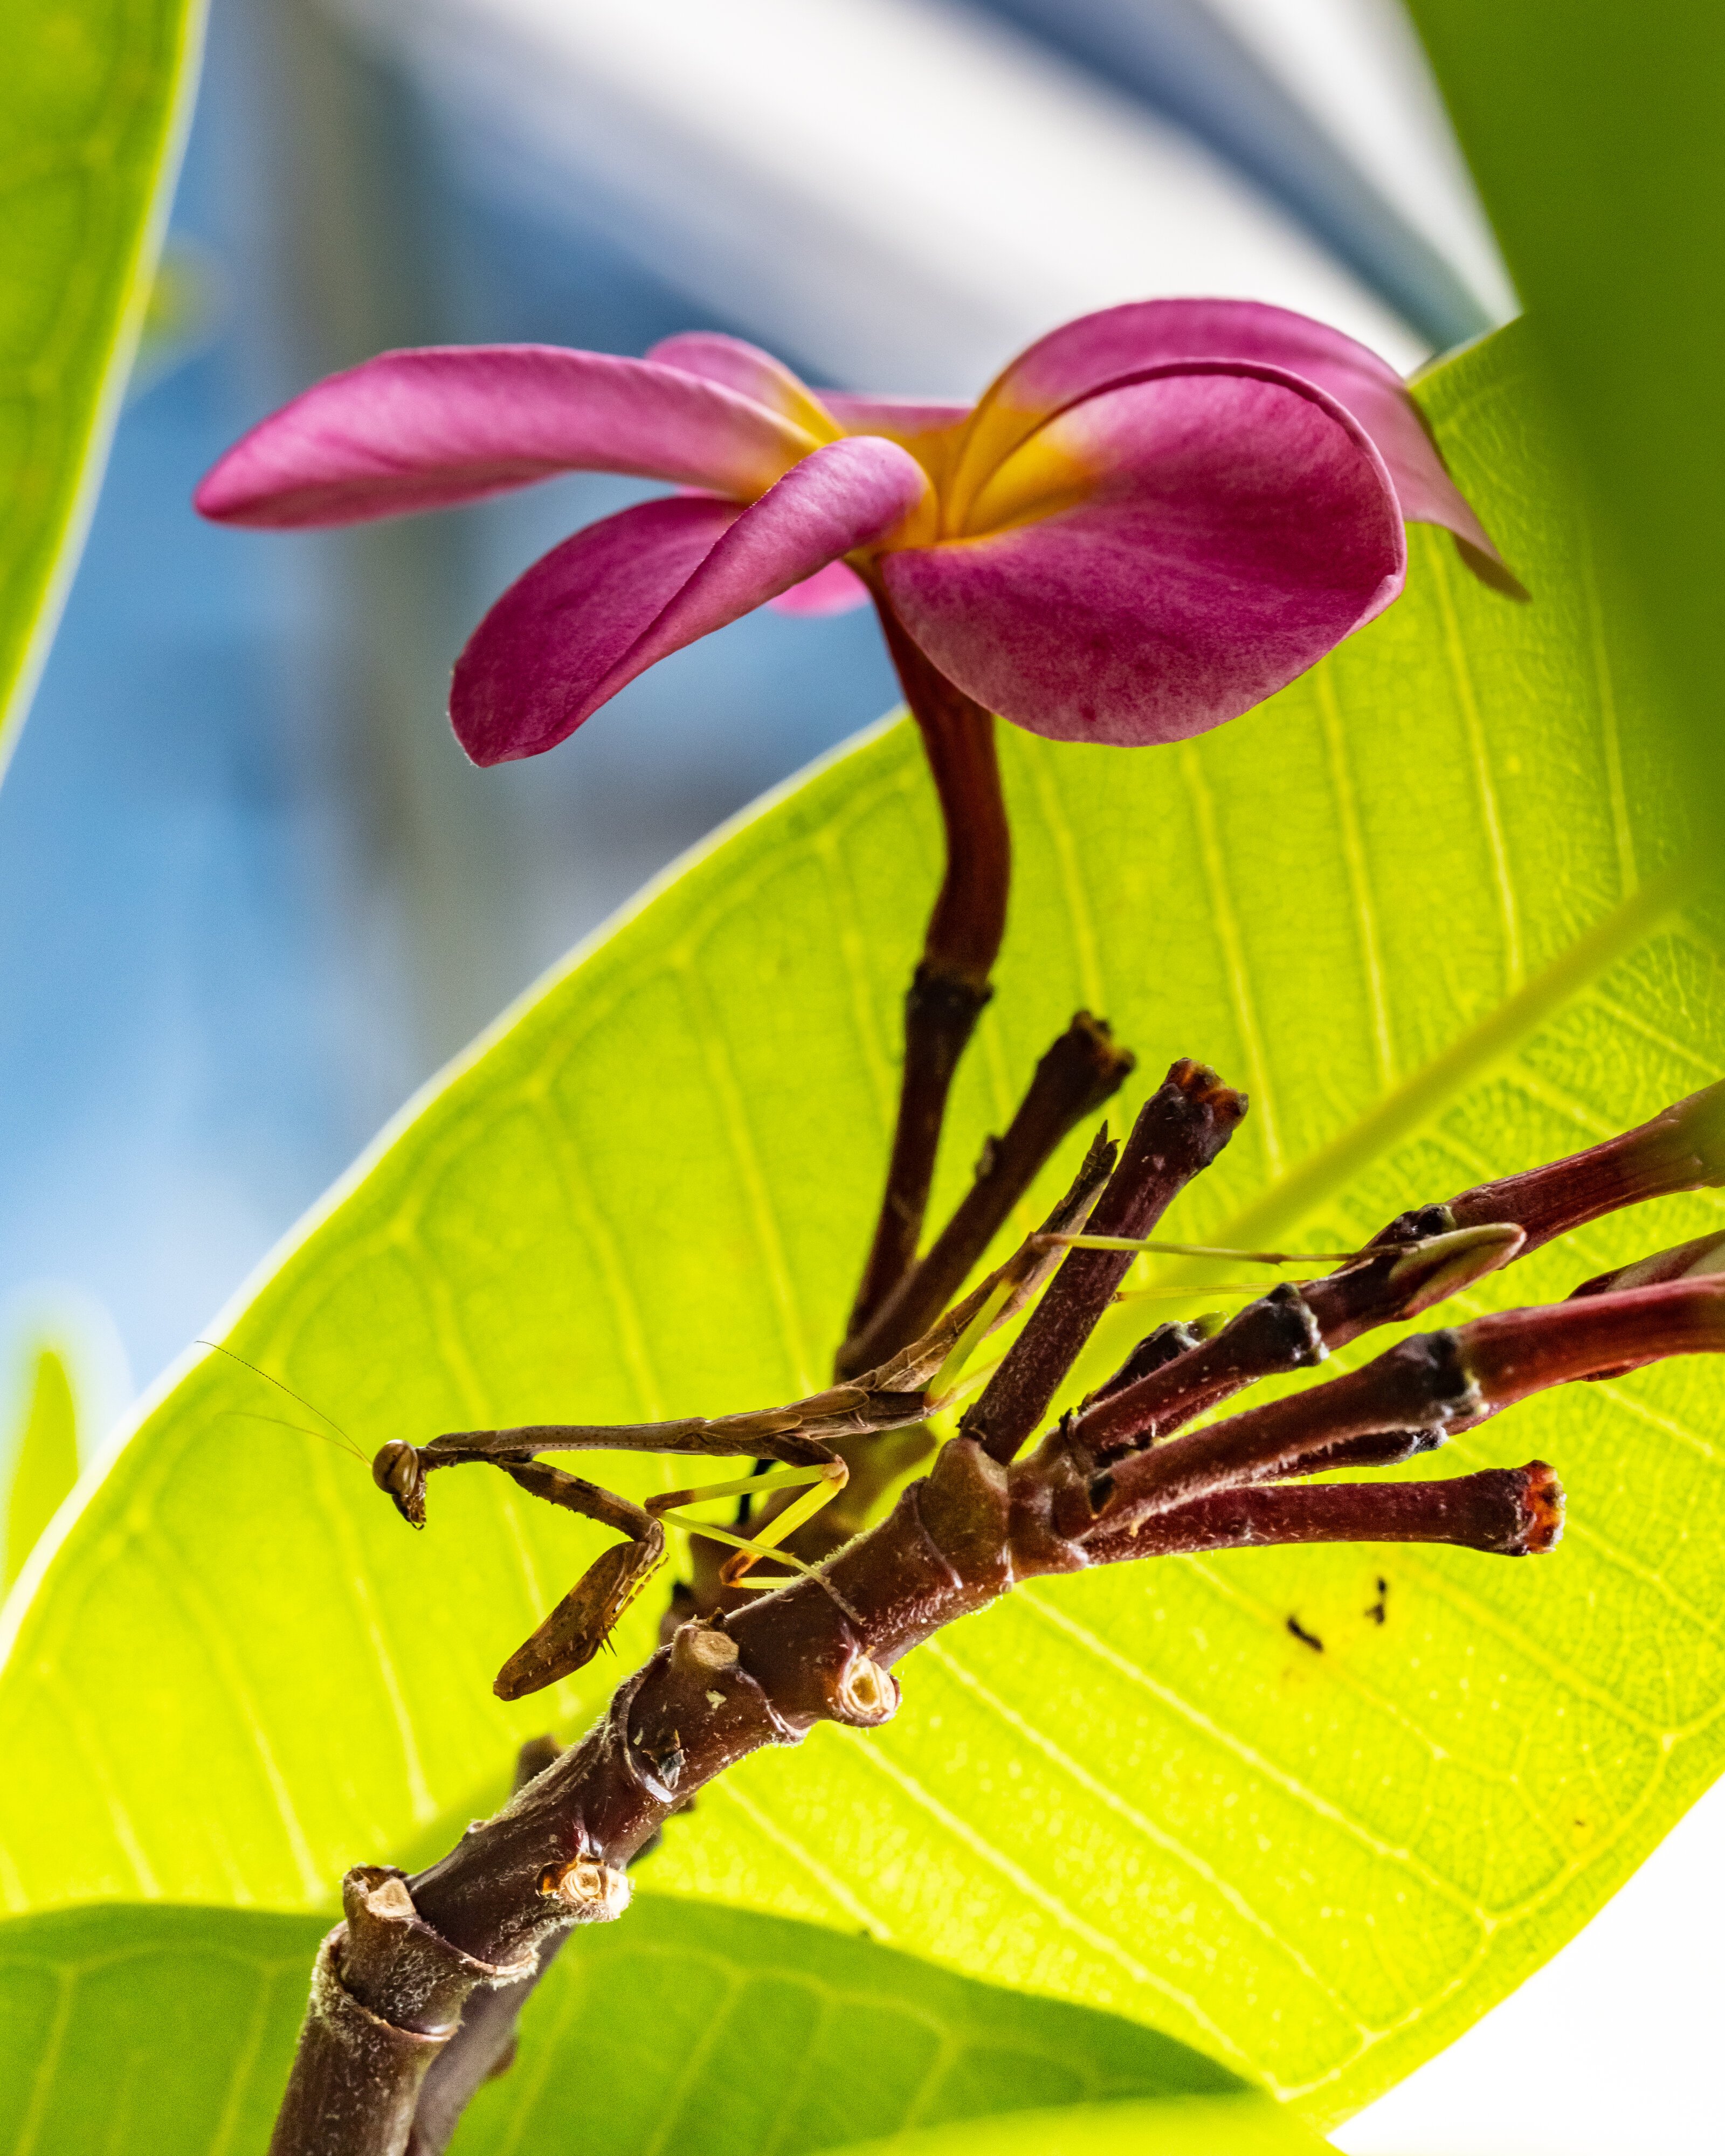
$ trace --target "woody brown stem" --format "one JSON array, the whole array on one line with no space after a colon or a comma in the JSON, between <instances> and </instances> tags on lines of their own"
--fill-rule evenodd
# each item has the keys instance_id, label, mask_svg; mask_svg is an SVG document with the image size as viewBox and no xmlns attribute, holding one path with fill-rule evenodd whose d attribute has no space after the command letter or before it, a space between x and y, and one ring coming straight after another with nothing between
<instances>
[{"instance_id":1,"label":"woody brown stem","mask_svg":"<svg viewBox=\"0 0 1725 2156\"><path fill-rule=\"evenodd\" d=\"M1725 1281L1709 1276L1497 1316L1401 1343L1362 1370L1131 1457L1091 1479L1070 1427L1009 1471L968 1437L952 1440L884 1521L840 1551L823 1569L715 1624L690 1623L620 1688L602 1723L417 1878L373 1869L349 1875L347 1922L326 1940L274 2156L400 2156L428 2060L449 2042L465 2000L482 1985L525 1984L549 1942L576 1923L613 1918L628 1902L626 1867L670 1813L724 1769L764 1745L797 1743L823 1719L866 1728L890 1720L899 1702L892 1666L940 1627L983 1608L1021 1579L1137 1557L1267 1543L1338 1540L1443 1542L1502 1555L1550 1548L1561 1526L1561 1491L1542 1462L1430 1485L1227 1486L1389 1454L1396 1432L1437 1433L1625 1355L1725 1350Z\"/></svg>"},{"instance_id":2,"label":"woody brown stem","mask_svg":"<svg viewBox=\"0 0 1725 2156\"><path fill-rule=\"evenodd\" d=\"M1240 1312L1214 1337L1179 1346L1168 1327L1158 1327L1142 1368L1127 1365L1086 1403L1080 1427L1096 1456L1168 1434L1260 1378L1322 1356L1386 1323L1406 1320L1481 1276L1604 1214L1660 1196L1711 1185L1725 1178L1725 1081L1675 1103L1641 1126L1591 1149L1396 1215L1373 1239L1379 1254L1318 1280L1289 1285ZM1720 1239L1705 1238L1589 1283L1576 1294L1602 1292L1607 1285L1640 1286L1706 1268ZM1291 1296L1303 1302L1319 1347L1316 1357L1302 1357Z\"/></svg>"},{"instance_id":3,"label":"woody brown stem","mask_svg":"<svg viewBox=\"0 0 1725 2156\"><path fill-rule=\"evenodd\" d=\"M620 1688L603 1722L433 1866L406 1882L393 1873L351 1876L347 1925L331 1936L320 1968L347 1978L341 2010L359 2015L365 2043L403 2051L408 2063L377 2071L363 2045L352 2050L351 2070L316 2032L316 1999L273 2149L278 2156L399 2156L408 2143L407 2098L424 2074L411 2042L446 2044L466 1992L490 1980L523 1984L551 1942L574 1924L615 1917L628 1903L627 1866L670 1812L716 1776L762 1746L795 1744L824 1719L870 1728L891 1718L900 1698L891 1666L943 1625L987 1606L1018 1579L1084 1568L1093 1558L1054 1522L1060 1462L1029 1461L1011 1472L963 1437L943 1448L929 1477L906 1490L890 1517L831 1559L820 1578L803 1579L715 1625L687 1624ZM1502 1502L1464 1491L1418 1519L1382 1493L1316 1493L1301 1517L1283 1491L1264 1492L1257 1517L1267 1522L1280 1504L1286 1540L1324 1538L1338 1497L1375 1538L1467 1539L1492 1548L1517 1546ZM1146 1527L1135 1551L1117 1547L1105 1527L1100 1551L1107 1562L1168 1547L1219 1546L1225 1522L1188 1509L1184 1525ZM393 1897L396 1935L382 1950L365 1936L371 1913L361 1887L382 1882Z\"/></svg>"},{"instance_id":4,"label":"woody brown stem","mask_svg":"<svg viewBox=\"0 0 1725 2156\"><path fill-rule=\"evenodd\" d=\"M514 1984L477 1987L466 1999L455 2033L431 2064L418 2092L406 2156L442 2156L473 2096L485 2082L507 2071L513 2061L520 2013L570 1935L567 1931L552 1933L536 1948L532 1971ZM518 1753L511 1794L516 1794L556 1760L562 1748L547 1735L523 1743Z\"/></svg>"},{"instance_id":5,"label":"woody brown stem","mask_svg":"<svg viewBox=\"0 0 1725 2156\"><path fill-rule=\"evenodd\" d=\"M1131 1253L1084 1250L1071 1251L979 1399L965 1414L961 1427L997 1460L1009 1461L1033 1433L1133 1260ZM1173 1064L1163 1086L1147 1101L1091 1221L1096 1235L1137 1238L1147 1235L1182 1188L1221 1152L1245 1112L1245 1096L1223 1085L1214 1070L1185 1059Z\"/></svg>"},{"instance_id":6,"label":"woody brown stem","mask_svg":"<svg viewBox=\"0 0 1725 2156\"><path fill-rule=\"evenodd\" d=\"M960 1057L992 991L988 979L1004 936L1010 875L1010 842L995 750L993 717L939 673L905 634L883 593L875 593L877 610L908 705L917 723L940 804L946 842L946 868L905 1006L905 1059L885 1194L846 1333L858 1335L910 1270L921 1235L950 1085Z\"/></svg>"},{"instance_id":7,"label":"woody brown stem","mask_svg":"<svg viewBox=\"0 0 1725 2156\"><path fill-rule=\"evenodd\" d=\"M495 1984L518 1985L536 1973L532 1950L490 1962L465 1953L423 1921L402 1875L389 1867L362 1866L343 1879L344 1922L324 1938L314 1967L311 1993L285 2095L270 2143L270 2156L366 2156L406 2150L429 2070L456 2035L464 2007L477 1989Z\"/></svg>"},{"instance_id":8,"label":"woody brown stem","mask_svg":"<svg viewBox=\"0 0 1725 2156\"><path fill-rule=\"evenodd\" d=\"M865 1328L845 1342L837 1359L835 1375L843 1378L874 1367L927 1332L952 1299L1065 1136L1110 1099L1136 1065L1132 1053L1116 1045L1106 1024L1081 1011L1040 1060L1024 1100L1003 1136L988 1141L972 1185L936 1242L879 1306Z\"/></svg>"},{"instance_id":9,"label":"woody brown stem","mask_svg":"<svg viewBox=\"0 0 1725 2156\"><path fill-rule=\"evenodd\" d=\"M1500 1555L1539 1554L1552 1549L1562 1535L1563 1507L1558 1480L1548 1465L1535 1462L1517 1470L1488 1470L1437 1482L1255 1486L1220 1491L1146 1519L1139 1529L1087 1538L1085 1546L1092 1563L1113 1563L1143 1557L1307 1543L1443 1543Z\"/></svg>"},{"instance_id":10,"label":"woody brown stem","mask_svg":"<svg viewBox=\"0 0 1725 2156\"><path fill-rule=\"evenodd\" d=\"M1418 1209L1392 1221L1377 1240L1389 1241L1488 1223L1517 1224L1524 1230L1523 1256L1553 1239L1609 1213L1658 1197L1716 1184L1725 1178L1725 1081L1672 1104L1647 1122L1595 1147L1515 1176L1476 1186L1439 1206Z\"/></svg>"},{"instance_id":11,"label":"woody brown stem","mask_svg":"<svg viewBox=\"0 0 1725 2156\"><path fill-rule=\"evenodd\" d=\"M1077 1434L1097 1458L1169 1434L1242 1389L1266 1377L1313 1364L1370 1329L1411 1317L1518 1254L1522 1240L1518 1228L1493 1225L1441 1234L1410 1245L1389 1247L1319 1281L1282 1284L1240 1312L1217 1332L1176 1356L1158 1355L1144 1373L1125 1383L1132 1363L1085 1404L1076 1421Z\"/></svg>"},{"instance_id":12,"label":"woody brown stem","mask_svg":"<svg viewBox=\"0 0 1725 2156\"><path fill-rule=\"evenodd\" d=\"M1034 1424L1112 1292L1131 1254L1071 1251L995 1381L1018 1363L985 1436L955 1439L880 1524L858 1537L821 1569L716 1624L689 1623L619 1689L603 1722L417 1878L362 1866L343 1885L347 1921L326 1939L272 2156L402 2156L413 2131L429 2156L480 2051L439 2098L429 2068L453 2047L469 2001L493 1986L523 1991L549 1945L577 1923L614 1918L628 1902L626 1867L674 1810L716 1775L762 1745L797 1743L822 1719L869 1728L891 1718L899 1700L892 1666L944 1624L981 1609L1019 1579L1163 1552L1262 1542L1339 1539L1448 1541L1509 1555L1550 1547L1561 1496L1541 1463L1434 1485L1265 1486L1265 1479L1401 1456L1548 1386L1665 1355L1725 1351L1725 1278L1692 1269L1708 1251L1666 1254L1649 1285L1611 1286L1555 1307L1504 1312L1400 1343L1363 1369L1096 1469L1076 1419L1010 1471L993 1450L1014 1450L1027 1403ZM1179 1187L1221 1149L1245 1106L1208 1071L1181 1063L1142 1115L1091 1221L1097 1232L1141 1236ZM1328 1287L1338 1328L1359 1322L1412 1277L1431 1288L1425 1258L1403 1250L1303 1291ZM1175 1333L1139 1353L1114 1398L1153 1376L1161 1353L1199 1352Z\"/></svg>"},{"instance_id":13,"label":"woody brown stem","mask_svg":"<svg viewBox=\"0 0 1725 2156\"><path fill-rule=\"evenodd\" d=\"M1391 1433L1444 1435L1553 1386L1613 1370L1626 1363L1725 1350L1725 1278L1707 1276L1554 1305L1494 1313L1462 1327L1408 1338L1360 1369L1137 1453L1109 1470L1099 1515L1106 1534L1219 1490L1274 1476L1306 1474L1348 1462L1346 1450L1394 1443ZM1065 1438L1070 1454L1079 1450L1076 1430Z\"/></svg>"}]
</instances>

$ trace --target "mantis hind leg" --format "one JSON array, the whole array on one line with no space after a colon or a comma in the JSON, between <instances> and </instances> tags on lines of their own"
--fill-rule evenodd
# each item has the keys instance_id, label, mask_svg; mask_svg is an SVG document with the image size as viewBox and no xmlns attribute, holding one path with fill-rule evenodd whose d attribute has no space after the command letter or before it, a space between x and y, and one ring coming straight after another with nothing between
<instances>
[{"instance_id":1,"label":"mantis hind leg","mask_svg":"<svg viewBox=\"0 0 1725 2156\"><path fill-rule=\"evenodd\" d=\"M730 1545L735 1553L721 1568L720 1581L724 1587L768 1584L747 1581L744 1576L761 1557L773 1557L803 1572L811 1569L778 1545L843 1491L850 1474L845 1461L836 1455L819 1466L787 1468L723 1483L670 1491L648 1500L646 1510L655 1520L667 1520L691 1533ZM749 1496L803 1485L803 1494L760 1525L752 1537L697 1520L680 1509L687 1505L730 1496Z\"/></svg>"}]
</instances>

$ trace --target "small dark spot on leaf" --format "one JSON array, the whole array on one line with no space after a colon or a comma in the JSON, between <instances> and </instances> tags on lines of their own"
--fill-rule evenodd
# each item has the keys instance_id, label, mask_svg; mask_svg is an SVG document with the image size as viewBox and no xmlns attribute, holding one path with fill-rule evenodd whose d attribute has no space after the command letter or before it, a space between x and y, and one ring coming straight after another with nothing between
<instances>
[{"instance_id":1,"label":"small dark spot on leaf","mask_svg":"<svg viewBox=\"0 0 1725 2156\"><path fill-rule=\"evenodd\" d=\"M1313 1650L1321 1653L1324 1651L1323 1643L1321 1639L1301 1626L1296 1616L1291 1614L1286 1620L1286 1629L1291 1635Z\"/></svg>"},{"instance_id":2,"label":"small dark spot on leaf","mask_svg":"<svg viewBox=\"0 0 1725 2156\"><path fill-rule=\"evenodd\" d=\"M1389 1583L1381 1576L1376 1580L1377 1600L1363 1613L1370 1620L1380 1626L1385 1623L1387 1617L1387 1599Z\"/></svg>"}]
</instances>

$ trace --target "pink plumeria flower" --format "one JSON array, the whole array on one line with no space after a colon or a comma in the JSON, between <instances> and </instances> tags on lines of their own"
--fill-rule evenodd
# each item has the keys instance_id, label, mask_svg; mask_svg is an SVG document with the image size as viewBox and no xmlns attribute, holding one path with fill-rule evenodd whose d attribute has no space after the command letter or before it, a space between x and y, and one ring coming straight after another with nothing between
<instances>
[{"instance_id":1,"label":"pink plumeria flower","mask_svg":"<svg viewBox=\"0 0 1725 2156\"><path fill-rule=\"evenodd\" d=\"M484 766L549 750L651 664L768 602L819 612L860 597L859 577L938 670L978 704L1033 732L1062 740L1135 745L1185 739L1242 714L1299 675L1394 600L1404 582L1404 519L1446 526L1474 567L1508 590L1517 588L1447 473L1399 377L1367 348L1317 322L1276 308L1229 300L1163 300L1119 306L1060 327L1012 362L973 408L811 391L768 353L716 333L674 336L642 360L534 345L389 352L316 385L252 430L203 479L195 505L218 521L281 528L342 524L473 501L564 471L600 470L660 480L685 491L627 509L575 533L527 570L483 619L454 669L450 716L467 753Z\"/></svg>"}]
</instances>

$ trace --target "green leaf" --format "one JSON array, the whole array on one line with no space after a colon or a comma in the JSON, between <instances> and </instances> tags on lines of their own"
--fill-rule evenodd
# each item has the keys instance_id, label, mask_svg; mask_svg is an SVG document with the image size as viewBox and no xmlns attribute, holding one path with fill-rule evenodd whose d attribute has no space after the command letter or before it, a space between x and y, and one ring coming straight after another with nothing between
<instances>
[{"instance_id":1,"label":"green leaf","mask_svg":"<svg viewBox=\"0 0 1725 2156\"><path fill-rule=\"evenodd\" d=\"M218 2156L265 2147L305 2005L310 1964L324 1926L319 1920L248 1911L137 1906L81 1908L0 1922L0 2151L6 2156Z\"/></svg>"},{"instance_id":2,"label":"green leaf","mask_svg":"<svg viewBox=\"0 0 1725 2156\"><path fill-rule=\"evenodd\" d=\"M480 2092L455 2142L458 2156L499 2156L519 2148L578 2148L587 2156L699 2147L704 2156L797 2156L842 2142L1038 2107L1132 2103L1132 2118L1153 2118L1163 2097L1241 2098L1239 2085L1205 2058L1130 2021L955 1977L888 1948L787 1921L643 1894L624 1925L585 1930L570 1941L525 2010L518 2066ZM60 2156L206 2156L264 2146L292 2054L322 1920L254 1912L112 1904L0 1922L0 2156L50 2149ZM1251 2156L1290 2146L1275 2139L1243 2143Z\"/></svg>"},{"instance_id":3,"label":"green leaf","mask_svg":"<svg viewBox=\"0 0 1725 2156\"><path fill-rule=\"evenodd\" d=\"M1321 2143L1266 2098L1250 2097L1194 2098L1165 2102L1085 2105L905 2134L856 2147L847 2144L846 2156L869 2156L891 2149L893 2156L1316 2156L1331 2144Z\"/></svg>"},{"instance_id":4,"label":"green leaf","mask_svg":"<svg viewBox=\"0 0 1725 2156\"><path fill-rule=\"evenodd\" d=\"M988 1979L1105 2007L1191 2041L1327 2119L1366 2101L1456 2034L1576 1931L1716 1774L1725 1755L1717 1383L1695 1362L1571 1393L1493 1421L1456 1448L1456 1466L1550 1458L1573 1491L1568 1541L1538 1563L1409 1548L1247 1552L1038 1584L916 1656L896 1723L750 1761L671 1825L654 1883L874 1935ZM1595 601L1589 543L1552 461L1512 331L1437 372L1423 392L1440 439L1536 600L1520 608L1474 584L1441 535L1416 531L1409 595L1324 665L1251 717L1166 754L1059 747L1003 730L1019 871L999 990L959 1080L941 1183L949 1202L1041 1050L1080 1003L1109 1014L1141 1054L1140 1092L1176 1053L1199 1054L1252 1092L1253 1116L1170 1223L1194 1240L1304 1232L1351 1242L1399 1209L1588 1143L1716 1075L1725 1015L1713 945L1679 900L1686 802L1646 745L1641 680ZM793 1396L822 1378L852 1287L892 1115L897 1008L937 867L934 818L908 729L881 732L744 822L516 1010L389 1133L236 1311L232 1344L371 1446L452 1427L734 1409ZM588 1717L652 1636L655 1596L629 1613L615 1665L511 1710L490 1698L490 1676L604 1539L474 1469L436 1478L428 1534L409 1533L356 1460L241 1412L311 1422L249 1371L203 1356L153 1404L26 1602L0 1684L0 1890L16 1909L126 1896L325 1907L350 1862L424 1860L500 1796L517 1738ZM1486 1285L1500 1301L1560 1294L1587 1274L1719 1221L1711 1194L1598 1226ZM687 1476L687 1463L604 1459L593 1469L635 1492Z\"/></svg>"},{"instance_id":5,"label":"green leaf","mask_svg":"<svg viewBox=\"0 0 1725 2156\"><path fill-rule=\"evenodd\" d=\"M8 507L0 531L0 769L9 757L74 570L141 323L195 84L203 12L202 0L9 0L0 101L0 495Z\"/></svg>"},{"instance_id":6,"label":"green leaf","mask_svg":"<svg viewBox=\"0 0 1725 2156\"><path fill-rule=\"evenodd\" d=\"M1725 491L1725 429L1717 403L1717 358L1725 334L1725 263L1715 242L1717 203L1725 198L1725 131L1718 125L1719 84L1725 80L1725 14L1712 0L1666 0L1652 23L1615 0L1409 0L1529 318L1531 336L1649 615L1682 729L1710 785L1715 815L1725 811L1725 762L1717 716L1717 595L1725 579L1725 532L1717 510Z\"/></svg>"},{"instance_id":7,"label":"green leaf","mask_svg":"<svg viewBox=\"0 0 1725 2156\"><path fill-rule=\"evenodd\" d=\"M3 1556L0 1556L0 1593L11 1585L57 1508L75 1484L79 1471L77 1414L71 1376L63 1353L54 1345L44 1343L34 1353L20 1425L4 1464L3 1502L0 1502L0 1527L3 1527Z\"/></svg>"}]
</instances>

